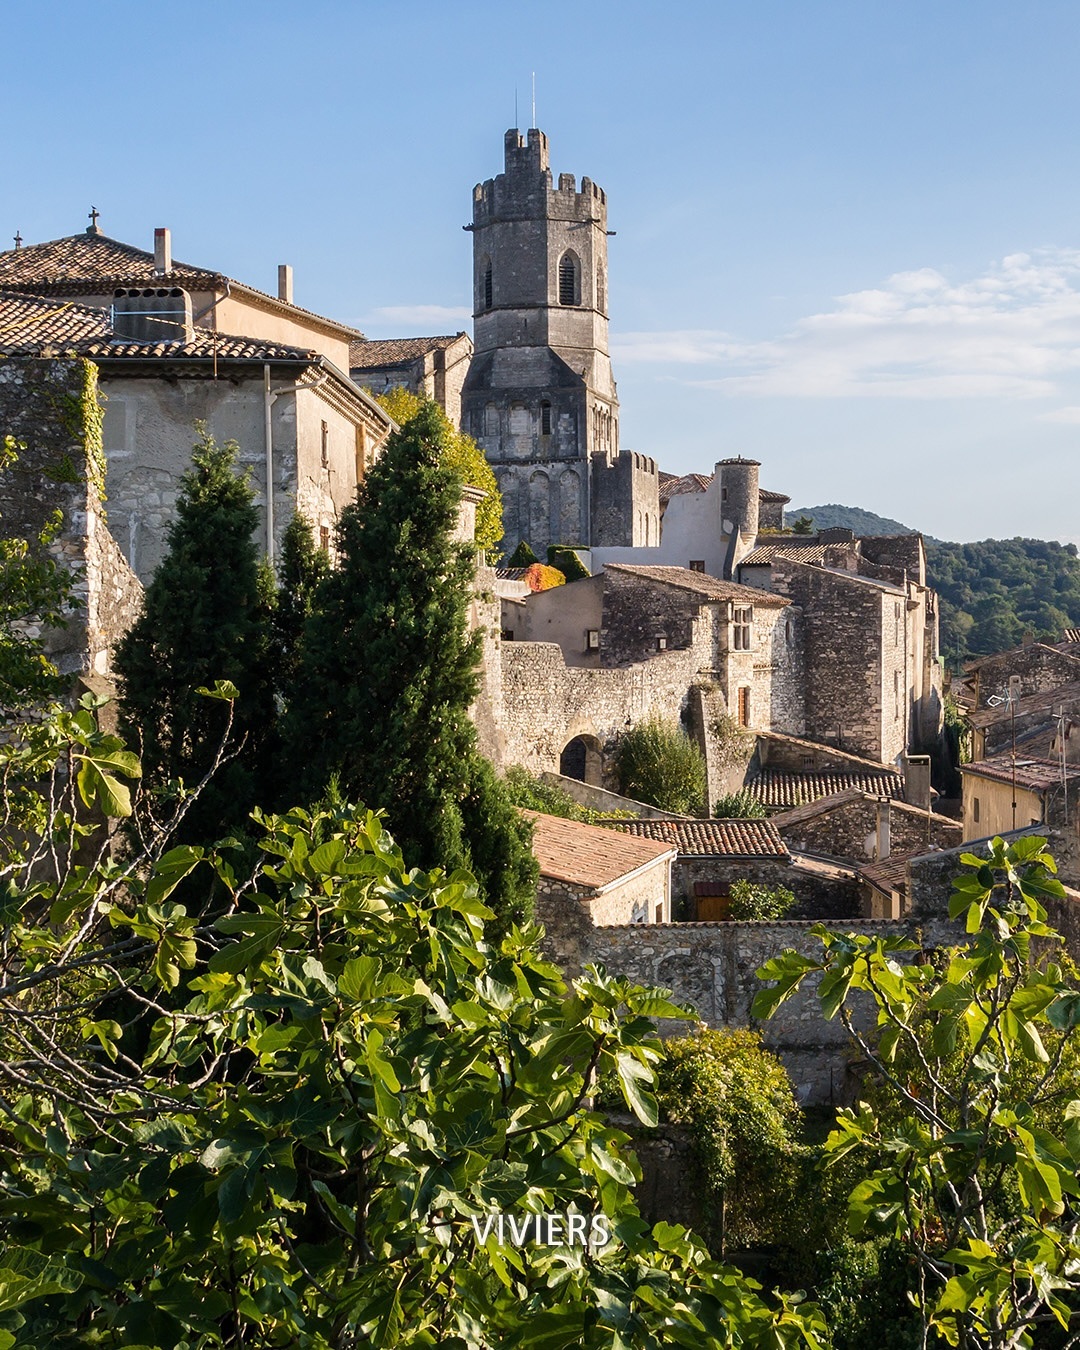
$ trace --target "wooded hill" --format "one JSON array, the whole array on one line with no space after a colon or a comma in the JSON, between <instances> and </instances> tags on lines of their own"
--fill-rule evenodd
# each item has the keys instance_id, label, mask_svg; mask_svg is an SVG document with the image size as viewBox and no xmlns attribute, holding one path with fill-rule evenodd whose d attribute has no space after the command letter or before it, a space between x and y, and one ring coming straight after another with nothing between
<instances>
[{"instance_id":1,"label":"wooded hill","mask_svg":"<svg viewBox=\"0 0 1080 1350\"><path fill-rule=\"evenodd\" d=\"M1065 628L1080 626L1080 563L1075 545L1021 538L960 543L937 541L925 536L930 580L941 596L940 631L941 651L953 669L968 659L1019 645L1028 631L1039 640L1059 641ZM786 512L786 522L791 525L801 514L812 517L815 528L846 527L858 534L894 534L911 532L909 527L860 508L831 505Z\"/></svg>"}]
</instances>

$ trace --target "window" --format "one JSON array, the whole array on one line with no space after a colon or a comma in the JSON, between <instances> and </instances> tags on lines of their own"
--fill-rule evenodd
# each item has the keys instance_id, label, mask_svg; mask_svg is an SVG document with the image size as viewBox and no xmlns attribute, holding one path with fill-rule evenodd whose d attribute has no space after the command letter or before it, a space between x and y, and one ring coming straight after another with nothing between
<instances>
[{"instance_id":1,"label":"window","mask_svg":"<svg viewBox=\"0 0 1080 1350\"><path fill-rule=\"evenodd\" d=\"M812 755L801 755L801 764L802 768L811 770L814 768L815 762L814 756Z\"/></svg>"},{"instance_id":2,"label":"window","mask_svg":"<svg viewBox=\"0 0 1080 1350\"><path fill-rule=\"evenodd\" d=\"M894 607L894 645L899 646L901 641L900 623L901 615L901 605L897 602Z\"/></svg>"},{"instance_id":3,"label":"window","mask_svg":"<svg viewBox=\"0 0 1080 1350\"><path fill-rule=\"evenodd\" d=\"M324 468L329 467L329 428L328 424L325 420L321 422L321 463Z\"/></svg>"},{"instance_id":4,"label":"window","mask_svg":"<svg viewBox=\"0 0 1080 1350\"><path fill-rule=\"evenodd\" d=\"M979 823L980 819L980 799L976 796L973 800L973 819L974 823Z\"/></svg>"},{"instance_id":5,"label":"window","mask_svg":"<svg viewBox=\"0 0 1080 1350\"><path fill-rule=\"evenodd\" d=\"M550 436L552 429L551 403L545 400L541 404L541 434L545 436Z\"/></svg>"},{"instance_id":6,"label":"window","mask_svg":"<svg viewBox=\"0 0 1080 1350\"><path fill-rule=\"evenodd\" d=\"M752 607L735 606L733 610L733 649L747 651L751 649L751 639Z\"/></svg>"},{"instance_id":7,"label":"window","mask_svg":"<svg viewBox=\"0 0 1080 1350\"><path fill-rule=\"evenodd\" d=\"M330 542L330 531L328 526L322 525L319 532L320 540L320 548L324 551L329 552Z\"/></svg>"},{"instance_id":8,"label":"window","mask_svg":"<svg viewBox=\"0 0 1080 1350\"><path fill-rule=\"evenodd\" d=\"M586 651L595 651L599 650L600 644L600 630L589 629L586 633L586 640L585 647Z\"/></svg>"},{"instance_id":9,"label":"window","mask_svg":"<svg viewBox=\"0 0 1080 1350\"><path fill-rule=\"evenodd\" d=\"M899 721L900 715L900 679L899 672L894 670L894 719Z\"/></svg>"},{"instance_id":10,"label":"window","mask_svg":"<svg viewBox=\"0 0 1080 1350\"><path fill-rule=\"evenodd\" d=\"M558 270L558 282L559 304L575 306L580 304L580 267L576 255L570 251L566 251L560 260Z\"/></svg>"},{"instance_id":11,"label":"window","mask_svg":"<svg viewBox=\"0 0 1080 1350\"><path fill-rule=\"evenodd\" d=\"M656 642L656 650L661 651L666 650L668 645L668 640L666 635L657 635L655 640Z\"/></svg>"},{"instance_id":12,"label":"window","mask_svg":"<svg viewBox=\"0 0 1080 1350\"><path fill-rule=\"evenodd\" d=\"M501 628L501 639L508 642L514 640L515 636L514 630L510 628Z\"/></svg>"},{"instance_id":13,"label":"window","mask_svg":"<svg viewBox=\"0 0 1080 1350\"><path fill-rule=\"evenodd\" d=\"M663 901L662 903L657 904L655 910L655 924L662 924L664 921L664 914Z\"/></svg>"},{"instance_id":14,"label":"window","mask_svg":"<svg viewBox=\"0 0 1080 1350\"><path fill-rule=\"evenodd\" d=\"M745 726L750 726L750 688L746 686L738 688L738 720L740 725Z\"/></svg>"},{"instance_id":15,"label":"window","mask_svg":"<svg viewBox=\"0 0 1080 1350\"><path fill-rule=\"evenodd\" d=\"M726 502L728 495L728 491L726 487L722 485L721 490L721 500Z\"/></svg>"},{"instance_id":16,"label":"window","mask_svg":"<svg viewBox=\"0 0 1080 1350\"><path fill-rule=\"evenodd\" d=\"M696 572L703 573L705 572L705 565L704 560L689 560L689 570Z\"/></svg>"},{"instance_id":17,"label":"window","mask_svg":"<svg viewBox=\"0 0 1080 1350\"><path fill-rule=\"evenodd\" d=\"M486 260L483 275L483 310L490 310L493 306L493 280L492 265L490 259Z\"/></svg>"}]
</instances>

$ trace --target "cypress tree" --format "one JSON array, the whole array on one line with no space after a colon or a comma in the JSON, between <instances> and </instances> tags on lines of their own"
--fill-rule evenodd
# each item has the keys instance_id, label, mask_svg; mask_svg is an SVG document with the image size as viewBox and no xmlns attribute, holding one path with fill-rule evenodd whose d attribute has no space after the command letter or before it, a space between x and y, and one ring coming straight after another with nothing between
<instances>
[{"instance_id":1,"label":"cypress tree","mask_svg":"<svg viewBox=\"0 0 1080 1350\"><path fill-rule=\"evenodd\" d=\"M446 421L430 401L394 435L338 522L338 568L326 577L305 630L300 681L289 709L286 734L292 765L309 798L316 798L335 777L343 795L386 810L391 830L412 865L471 868L491 905L505 917L526 913L536 881L527 825L509 805L505 790L479 752L468 710L476 695L480 636L468 630L473 564L472 547L454 542L460 494L458 475L445 462Z\"/></svg>"},{"instance_id":2,"label":"cypress tree","mask_svg":"<svg viewBox=\"0 0 1080 1350\"><path fill-rule=\"evenodd\" d=\"M258 798L259 783L272 748L274 710L268 602L253 533L260 522L252 488L234 469L238 448L232 441L221 447L204 433L194 449L191 469L182 477L175 518L168 532L168 551L146 591L140 617L118 647L115 664L122 681L122 725L131 744L140 746L144 773L152 786L179 779L192 788L211 766L227 724L223 703L196 693L197 688L228 679L238 688L231 742L240 752L221 766L182 823L178 840L206 842L243 827Z\"/></svg>"},{"instance_id":3,"label":"cypress tree","mask_svg":"<svg viewBox=\"0 0 1080 1350\"><path fill-rule=\"evenodd\" d=\"M278 570L278 586L272 620L272 630L280 692L286 702L290 701L298 681L301 644L305 625L313 611L318 590L331 569L327 552L315 545L312 527L305 517L297 513L293 517L283 537Z\"/></svg>"}]
</instances>

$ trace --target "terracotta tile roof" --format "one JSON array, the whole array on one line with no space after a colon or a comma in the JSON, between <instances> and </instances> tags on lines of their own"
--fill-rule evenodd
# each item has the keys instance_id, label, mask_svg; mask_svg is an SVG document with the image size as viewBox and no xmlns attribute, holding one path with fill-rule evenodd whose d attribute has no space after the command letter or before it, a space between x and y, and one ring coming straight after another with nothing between
<instances>
[{"instance_id":1,"label":"terracotta tile roof","mask_svg":"<svg viewBox=\"0 0 1080 1350\"><path fill-rule=\"evenodd\" d=\"M1080 627L1071 627L1064 630L1062 636L1062 642L1066 644L1080 644Z\"/></svg>"},{"instance_id":2,"label":"terracotta tile roof","mask_svg":"<svg viewBox=\"0 0 1080 1350\"><path fill-rule=\"evenodd\" d=\"M824 561L826 546L816 543L778 541L774 543L759 544L745 557L740 560L739 566L757 566L770 565L778 555L800 562L811 563L820 563Z\"/></svg>"},{"instance_id":3,"label":"terracotta tile roof","mask_svg":"<svg viewBox=\"0 0 1080 1350\"><path fill-rule=\"evenodd\" d=\"M909 852L900 854L895 854L886 859L864 865L858 869L859 875L880 891L887 894L894 890L905 890L908 873L908 863L911 858L924 856L924 852Z\"/></svg>"},{"instance_id":4,"label":"terracotta tile roof","mask_svg":"<svg viewBox=\"0 0 1080 1350\"><path fill-rule=\"evenodd\" d=\"M0 290L0 351L13 355L36 355L45 347L66 347L98 339L109 330L109 314L107 310L83 306L71 302L49 301L38 297Z\"/></svg>"},{"instance_id":5,"label":"terracotta tile roof","mask_svg":"<svg viewBox=\"0 0 1080 1350\"><path fill-rule=\"evenodd\" d=\"M100 360L117 358L228 359L312 361L319 359L315 351L285 344L224 334L196 328L189 343L117 341L112 335L110 311L83 306L68 301L0 291L0 352L9 355L37 356L68 353Z\"/></svg>"},{"instance_id":6,"label":"terracotta tile roof","mask_svg":"<svg viewBox=\"0 0 1080 1350\"><path fill-rule=\"evenodd\" d=\"M672 496L690 493L704 492L712 481L712 475L704 475L696 473L680 476L662 475L659 487L659 498L662 503L667 502Z\"/></svg>"},{"instance_id":7,"label":"terracotta tile roof","mask_svg":"<svg viewBox=\"0 0 1080 1350\"><path fill-rule=\"evenodd\" d=\"M380 340L357 340L350 343L349 361L350 369L359 369L388 366L414 360L432 351L445 349L467 335L463 331L452 335Z\"/></svg>"},{"instance_id":8,"label":"terracotta tile roof","mask_svg":"<svg viewBox=\"0 0 1080 1350\"><path fill-rule=\"evenodd\" d=\"M973 728L981 729L1010 719L1014 714L1018 717L1041 712L1052 713L1060 706L1080 700L1080 679L1062 683L1054 689L1021 697L1012 708L1005 704L995 707L986 707L967 714L967 719Z\"/></svg>"},{"instance_id":9,"label":"terracotta tile roof","mask_svg":"<svg viewBox=\"0 0 1080 1350\"><path fill-rule=\"evenodd\" d=\"M285 344L224 334L196 328L191 341L185 343L117 341L112 335L109 310L82 306L69 301L0 291L0 354L19 356L76 355L101 360L118 358L227 359L317 361L317 352Z\"/></svg>"},{"instance_id":10,"label":"terracotta tile roof","mask_svg":"<svg viewBox=\"0 0 1080 1350\"><path fill-rule=\"evenodd\" d=\"M653 566L607 563L604 572L626 573L647 580L693 592L705 600L730 600L763 606L782 607L791 603L787 598L762 590L740 585L685 568L673 566Z\"/></svg>"},{"instance_id":11,"label":"terracotta tile roof","mask_svg":"<svg viewBox=\"0 0 1080 1350\"><path fill-rule=\"evenodd\" d=\"M100 295L120 287L135 285L181 285L189 289L218 290L228 285L235 294L251 296L281 311L287 311L354 338L363 338L359 331L213 271L174 261L167 276L155 275L154 254L101 234L85 231L80 234L0 252L0 288L50 296Z\"/></svg>"},{"instance_id":12,"label":"terracotta tile roof","mask_svg":"<svg viewBox=\"0 0 1080 1350\"><path fill-rule=\"evenodd\" d=\"M666 503L672 496L706 491L714 479L714 474L691 473L683 475L675 475L660 471L659 476L659 495L661 503ZM787 503L791 500L789 496L759 488L759 500L773 502Z\"/></svg>"},{"instance_id":13,"label":"terracotta tile roof","mask_svg":"<svg viewBox=\"0 0 1080 1350\"><path fill-rule=\"evenodd\" d=\"M141 282L167 284L155 275L153 254L100 234L83 233L43 243L27 245L0 253L0 287L54 294L78 294ZM167 280L173 284L198 282L208 289L225 281L218 273L175 262Z\"/></svg>"},{"instance_id":14,"label":"terracotta tile roof","mask_svg":"<svg viewBox=\"0 0 1080 1350\"><path fill-rule=\"evenodd\" d=\"M526 810L525 815L534 822L533 849L538 861L541 876L599 891L643 867L674 856L673 846L644 838L635 838L612 830Z\"/></svg>"},{"instance_id":15,"label":"terracotta tile roof","mask_svg":"<svg viewBox=\"0 0 1080 1350\"><path fill-rule=\"evenodd\" d=\"M528 569L524 567L517 568L499 567L495 569L496 579L508 581L522 581Z\"/></svg>"},{"instance_id":16,"label":"terracotta tile roof","mask_svg":"<svg viewBox=\"0 0 1080 1350\"><path fill-rule=\"evenodd\" d=\"M1061 762L1018 754L1015 769L1016 783L1020 787L1038 792L1061 784ZM959 766L962 773L1012 785L1013 776L1012 754L1003 754ZM1076 778L1075 766L1067 766L1070 778Z\"/></svg>"},{"instance_id":17,"label":"terracotta tile roof","mask_svg":"<svg viewBox=\"0 0 1080 1350\"><path fill-rule=\"evenodd\" d=\"M903 800L903 779L899 773L883 767L880 771L844 770L826 770L798 772L766 768L746 782L745 787L755 799L772 811L785 811L805 803L855 790L876 796Z\"/></svg>"},{"instance_id":18,"label":"terracotta tile roof","mask_svg":"<svg viewBox=\"0 0 1080 1350\"><path fill-rule=\"evenodd\" d=\"M668 843L677 847L680 856L696 856L788 859L788 851L775 826L769 820L724 818L680 821L650 820L611 820L608 826L639 837Z\"/></svg>"}]
</instances>

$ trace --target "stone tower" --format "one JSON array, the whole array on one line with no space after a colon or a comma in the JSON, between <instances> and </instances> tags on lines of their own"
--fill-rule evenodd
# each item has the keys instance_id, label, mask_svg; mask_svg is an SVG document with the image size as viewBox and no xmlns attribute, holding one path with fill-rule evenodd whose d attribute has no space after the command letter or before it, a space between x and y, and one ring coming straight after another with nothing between
<instances>
[{"instance_id":1,"label":"stone tower","mask_svg":"<svg viewBox=\"0 0 1080 1350\"><path fill-rule=\"evenodd\" d=\"M644 456L620 454L617 393L608 352L607 273L607 208L605 192L585 177L578 191L572 174L561 174L555 187L550 168L547 136L531 128L526 139L515 128L505 134L505 172L474 187L473 204L474 314L474 353L462 392L462 427L479 442L495 472L503 498L506 553L524 538L543 561L548 545L632 545L658 542L659 504L656 465Z\"/></svg>"}]
</instances>

